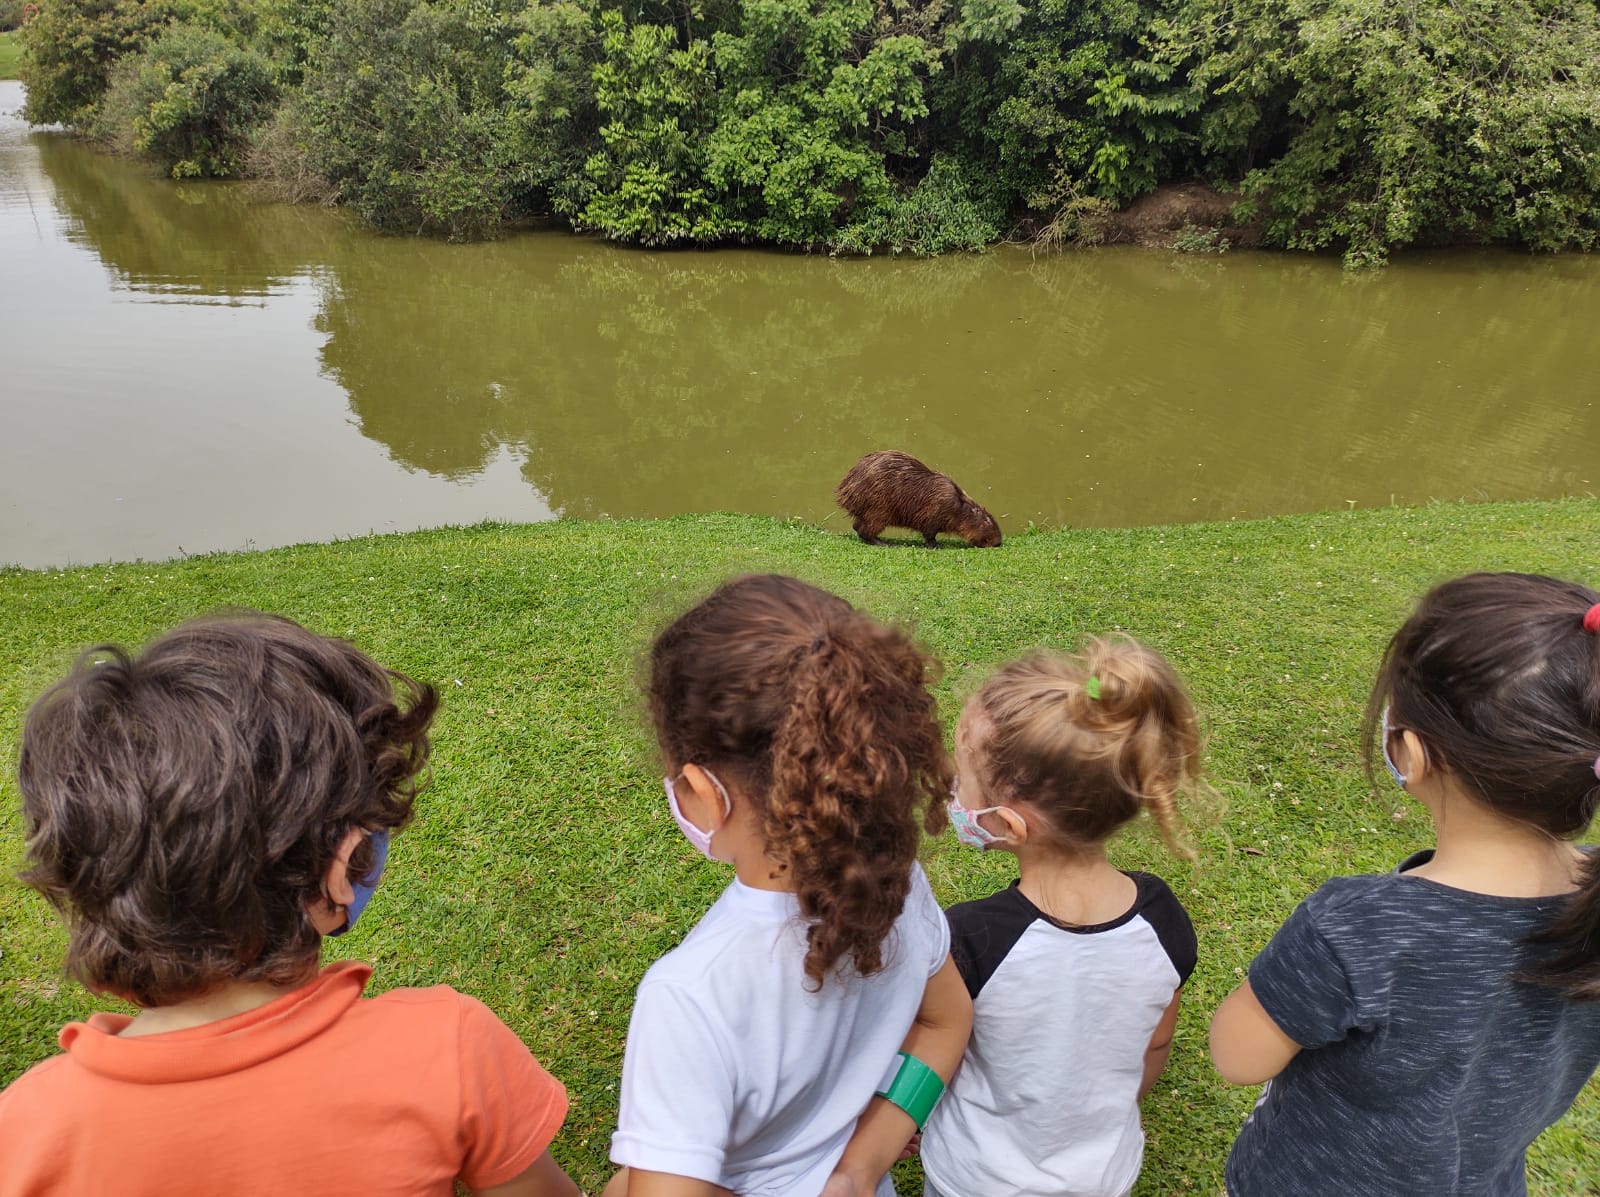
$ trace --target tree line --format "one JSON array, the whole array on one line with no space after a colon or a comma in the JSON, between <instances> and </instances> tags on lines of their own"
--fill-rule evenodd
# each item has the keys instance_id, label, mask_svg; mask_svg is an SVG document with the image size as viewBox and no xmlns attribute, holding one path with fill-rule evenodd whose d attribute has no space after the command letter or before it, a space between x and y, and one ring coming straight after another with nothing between
<instances>
[{"instance_id":1,"label":"tree line","mask_svg":"<svg viewBox=\"0 0 1600 1197\"><path fill-rule=\"evenodd\" d=\"M757 243L849 253L971 250L1016 235L1093 241L1109 212L1170 181L1202 180L1241 197L1234 215L1272 247L1340 251L1351 265L1375 263L1410 245L1508 244L1536 250L1591 249L1600 235L1600 7L1595 0L924 0L42 0L21 29L27 120L65 124L156 161L177 177L261 177L286 197L345 203L379 229L473 239L520 220L545 219L638 245Z\"/></svg>"}]
</instances>

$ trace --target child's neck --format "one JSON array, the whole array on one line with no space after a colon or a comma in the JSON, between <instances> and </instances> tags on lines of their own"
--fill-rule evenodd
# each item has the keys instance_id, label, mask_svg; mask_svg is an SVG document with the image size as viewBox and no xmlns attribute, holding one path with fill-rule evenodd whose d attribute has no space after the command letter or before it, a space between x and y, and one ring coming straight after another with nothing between
<instances>
[{"instance_id":1,"label":"child's neck","mask_svg":"<svg viewBox=\"0 0 1600 1197\"><path fill-rule=\"evenodd\" d=\"M204 1025L248 1012L277 999L295 988L256 982L226 982L200 996L168 1005L143 1009L118 1035L123 1038L162 1034Z\"/></svg>"},{"instance_id":2,"label":"child's neck","mask_svg":"<svg viewBox=\"0 0 1600 1197\"><path fill-rule=\"evenodd\" d=\"M1020 888L1024 896L1042 911L1060 922L1088 927L1114 920L1127 912L1137 896L1137 887L1132 880L1109 863L1103 843L1066 851L1052 845L1036 844L1030 840L1014 850L1019 862Z\"/></svg>"},{"instance_id":3,"label":"child's neck","mask_svg":"<svg viewBox=\"0 0 1600 1197\"><path fill-rule=\"evenodd\" d=\"M1541 897L1567 893L1578 886L1582 854L1572 845L1553 838L1525 824L1505 818L1453 785L1441 785L1423 799L1433 817L1436 839L1433 858L1408 873L1466 891L1503 897Z\"/></svg>"}]
</instances>

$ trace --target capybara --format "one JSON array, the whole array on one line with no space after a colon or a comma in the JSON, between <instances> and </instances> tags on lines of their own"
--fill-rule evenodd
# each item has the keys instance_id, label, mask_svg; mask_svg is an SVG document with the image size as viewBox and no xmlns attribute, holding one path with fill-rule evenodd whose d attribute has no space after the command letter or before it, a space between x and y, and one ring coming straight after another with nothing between
<instances>
[{"instance_id":1,"label":"capybara","mask_svg":"<svg viewBox=\"0 0 1600 1197\"><path fill-rule=\"evenodd\" d=\"M921 533L928 548L938 548L938 533L959 535L975 548L998 547L1003 540L997 522L981 505L970 499L955 481L901 451L878 451L862 457L847 473L835 491L838 502L853 518L853 529L866 544L883 544L879 534L888 526L909 528Z\"/></svg>"}]
</instances>

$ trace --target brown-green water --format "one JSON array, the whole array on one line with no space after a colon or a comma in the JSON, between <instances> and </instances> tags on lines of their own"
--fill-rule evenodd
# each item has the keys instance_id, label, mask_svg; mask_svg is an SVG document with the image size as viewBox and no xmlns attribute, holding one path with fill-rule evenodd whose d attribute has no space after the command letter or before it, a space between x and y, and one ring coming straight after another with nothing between
<instances>
[{"instance_id":1,"label":"brown-green water","mask_svg":"<svg viewBox=\"0 0 1600 1197\"><path fill-rule=\"evenodd\" d=\"M243 187L170 182L59 135L29 133L16 118L20 86L0 84L0 560L31 565L171 555L475 520L654 515L722 509L829 518L832 486L861 452L900 447L953 474L1013 532L1027 525L1141 524L1444 499L1558 496L1600 489L1600 260L1461 253L1403 259L1378 275L1347 277L1333 261L1263 255L1187 256L1113 249L1037 259L1018 249L935 261L841 261L750 252L641 253L552 232L469 246L371 235L341 213L255 203Z\"/></svg>"}]
</instances>

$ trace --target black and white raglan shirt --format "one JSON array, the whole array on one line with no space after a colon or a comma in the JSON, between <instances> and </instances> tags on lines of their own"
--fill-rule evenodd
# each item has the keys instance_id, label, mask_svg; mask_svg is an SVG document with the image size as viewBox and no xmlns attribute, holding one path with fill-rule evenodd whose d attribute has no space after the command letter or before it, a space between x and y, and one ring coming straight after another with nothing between
<instances>
[{"instance_id":1,"label":"black and white raglan shirt","mask_svg":"<svg viewBox=\"0 0 1600 1197\"><path fill-rule=\"evenodd\" d=\"M974 1001L974 1031L957 1073L925 1128L921 1156L930 1192L953 1197L1124 1197L1139 1174L1144 1142L1137 1101L1147 1047L1164 1014L1197 962L1197 941L1189 916L1167 885L1153 874L1129 873L1138 890L1131 909L1107 923L1083 926L1060 923L1036 907L1015 884L989 897L950 908L951 952Z\"/></svg>"}]
</instances>

